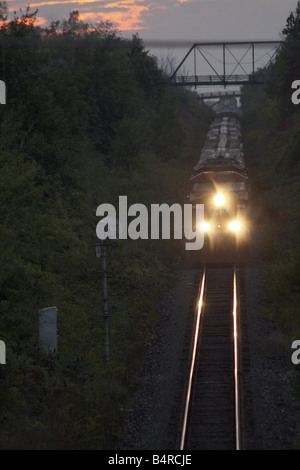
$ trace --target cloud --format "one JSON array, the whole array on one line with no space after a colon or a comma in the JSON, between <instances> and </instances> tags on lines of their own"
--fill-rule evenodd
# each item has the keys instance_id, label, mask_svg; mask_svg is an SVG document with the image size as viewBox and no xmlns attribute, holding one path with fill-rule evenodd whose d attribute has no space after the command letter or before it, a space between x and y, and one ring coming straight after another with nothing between
<instances>
[{"instance_id":1,"label":"cloud","mask_svg":"<svg viewBox=\"0 0 300 470\"><path fill-rule=\"evenodd\" d=\"M36 23L34 23L38 26L43 27L47 25L47 20L45 18L41 17L38 17L37 15L36 19Z\"/></svg>"},{"instance_id":2,"label":"cloud","mask_svg":"<svg viewBox=\"0 0 300 470\"><path fill-rule=\"evenodd\" d=\"M151 20L159 11L168 10L176 5L180 7L180 2L191 1L194 0L80 0L35 0L29 5L33 9L38 9L38 18L36 24L44 26L54 20L65 18L69 16L69 12L73 10L78 10L80 15L81 20L94 24L100 21L111 21L120 31L128 31L143 30L151 28ZM24 9L28 6L23 0L6 0L9 6L11 11L15 10Z\"/></svg>"},{"instance_id":3,"label":"cloud","mask_svg":"<svg viewBox=\"0 0 300 470\"><path fill-rule=\"evenodd\" d=\"M69 11L75 10L79 10L80 19L86 22L95 23L108 20L115 24L120 30L124 31L142 29L146 28L145 19L153 10L166 8L166 6L160 4L160 0L155 1L147 0L84 0L80 1L72 0L47 0L45 1L37 1L30 4L30 8L38 8L40 16L36 23L40 25L45 25L46 21L42 17L46 18L53 15L53 11L64 11L63 17L66 16L65 11L66 5L70 6ZM11 0L7 0L11 3L18 3ZM14 6L14 9L18 9L19 7Z\"/></svg>"},{"instance_id":4,"label":"cloud","mask_svg":"<svg viewBox=\"0 0 300 470\"><path fill-rule=\"evenodd\" d=\"M94 23L102 20L108 20L117 25L118 28L123 31L141 29L145 28L143 15L149 13L154 4L148 4L143 0L116 0L103 4L99 4L92 7L87 7L83 9L79 10L81 20Z\"/></svg>"},{"instance_id":5,"label":"cloud","mask_svg":"<svg viewBox=\"0 0 300 470\"><path fill-rule=\"evenodd\" d=\"M111 20L120 30L130 34L135 30L143 30L143 37L155 39L203 39L250 38L272 38L277 37L286 21L289 11L294 11L296 0L251 0L190 0L70 0L31 0L35 3L29 4L33 9L38 8L39 23L43 17L48 22L68 17L71 10L78 10L83 20L93 23L103 20ZM6 0L11 12L20 8L26 9L29 0ZM272 1L272 9L269 8Z\"/></svg>"},{"instance_id":6,"label":"cloud","mask_svg":"<svg viewBox=\"0 0 300 470\"><path fill-rule=\"evenodd\" d=\"M72 4L76 5L76 8L81 5L85 4L86 3L92 3L96 4L101 3L99 2L104 0L97 0L99 1L91 0L84 0L83 2L79 2L75 0L52 0L47 2L42 2L34 3L30 4L30 7L35 8L46 6L52 6L59 5Z\"/></svg>"},{"instance_id":7,"label":"cloud","mask_svg":"<svg viewBox=\"0 0 300 470\"><path fill-rule=\"evenodd\" d=\"M149 7L145 5L131 5L131 2L124 1L120 2L110 3L101 8L102 11L96 11L92 7L90 11L80 12L80 19L86 22L91 22L95 23L101 21L108 20L117 25L119 29L124 31L129 30L143 29L144 25L142 17L142 14L149 11Z\"/></svg>"}]
</instances>

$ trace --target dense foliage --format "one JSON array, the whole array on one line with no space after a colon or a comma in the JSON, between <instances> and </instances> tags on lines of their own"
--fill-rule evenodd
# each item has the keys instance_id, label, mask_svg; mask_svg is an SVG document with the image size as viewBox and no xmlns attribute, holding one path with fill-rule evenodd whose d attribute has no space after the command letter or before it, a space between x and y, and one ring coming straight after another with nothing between
<instances>
[{"instance_id":1,"label":"dense foliage","mask_svg":"<svg viewBox=\"0 0 300 470\"><path fill-rule=\"evenodd\" d=\"M109 249L109 298L111 358L108 366L104 359L101 280L95 256L96 207L105 201L118 206L118 195L128 195L128 203L184 202L188 174L202 144L211 114L191 93L172 89L158 67L156 61L146 50L138 36L128 40L121 39L113 26L107 23L87 27L79 21L78 12L71 12L69 20L53 22L48 30L42 31L34 25L35 14L28 9L7 22L5 2L1 4L1 37L16 36L23 39L21 45L3 45L0 60L0 77L7 83L7 105L0 107L0 240L1 262L0 291L0 337L7 345L7 366L0 366L0 448L5 449L111 449L118 440L125 408L135 384L135 370L141 363L144 349L154 336L156 323L159 318L158 297L171 281L171 267L183 248L180 242L120 241ZM38 344L38 309L58 305L59 354L49 355Z\"/></svg>"},{"instance_id":2,"label":"dense foliage","mask_svg":"<svg viewBox=\"0 0 300 470\"><path fill-rule=\"evenodd\" d=\"M253 188L252 194L256 199L256 210L263 224L266 236L265 245L265 260L271 264L272 272L270 279L270 314L284 329L289 341L300 337L300 314L299 310L300 294L300 149L300 105L292 104L293 82L300 79L300 1L298 3L296 11L290 14L283 32L284 43L277 54L275 62L269 69L269 81L267 85L256 88L244 88L243 95L244 116L243 120L246 150Z\"/></svg>"}]
</instances>

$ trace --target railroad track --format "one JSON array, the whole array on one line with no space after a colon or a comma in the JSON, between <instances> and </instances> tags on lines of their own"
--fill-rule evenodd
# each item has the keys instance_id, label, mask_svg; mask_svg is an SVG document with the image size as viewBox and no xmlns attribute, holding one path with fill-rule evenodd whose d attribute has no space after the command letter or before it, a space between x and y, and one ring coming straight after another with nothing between
<instances>
[{"instance_id":1,"label":"railroad track","mask_svg":"<svg viewBox=\"0 0 300 470\"><path fill-rule=\"evenodd\" d=\"M180 442L180 450L188 449L193 450L237 450L241 449L241 423L239 366L240 362L239 353L238 278L236 265L224 268L219 268L204 267L199 288L199 294L190 368L185 400Z\"/></svg>"}]
</instances>

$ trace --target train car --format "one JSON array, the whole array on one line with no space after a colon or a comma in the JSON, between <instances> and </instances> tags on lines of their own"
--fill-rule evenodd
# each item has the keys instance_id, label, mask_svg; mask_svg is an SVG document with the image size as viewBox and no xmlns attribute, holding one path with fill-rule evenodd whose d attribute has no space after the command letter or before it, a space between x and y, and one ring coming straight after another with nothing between
<instances>
[{"instance_id":1,"label":"train car","mask_svg":"<svg viewBox=\"0 0 300 470\"><path fill-rule=\"evenodd\" d=\"M233 250L244 255L248 253L249 239L249 230L247 213L248 203L248 174L245 166L241 133L239 112L236 97L226 97L218 102L215 111L216 115L211 124L207 136L206 141L197 164L193 169L189 182L189 198L193 205L204 204L204 223L196 229L204 231L204 252L215 254L222 252L229 253Z\"/></svg>"}]
</instances>

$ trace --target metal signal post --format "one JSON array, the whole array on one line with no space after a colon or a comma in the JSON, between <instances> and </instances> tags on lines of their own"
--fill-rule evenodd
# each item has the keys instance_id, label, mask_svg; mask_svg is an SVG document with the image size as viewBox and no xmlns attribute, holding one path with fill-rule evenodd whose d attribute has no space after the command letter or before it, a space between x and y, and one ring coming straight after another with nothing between
<instances>
[{"instance_id":1,"label":"metal signal post","mask_svg":"<svg viewBox=\"0 0 300 470\"><path fill-rule=\"evenodd\" d=\"M101 258L103 286L103 299L104 305L103 309L104 309L103 313L104 323L104 333L105 355L106 361L109 361L109 329L108 320L109 316L108 311L108 304L107 281L107 259L106 246L102 245L101 249L102 253L101 254Z\"/></svg>"},{"instance_id":2,"label":"metal signal post","mask_svg":"<svg viewBox=\"0 0 300 470\"><path fill-rule=\"evenodd\" d=\"M99 272L101 272L102 276L102 282L103 304L103 308L104 330L104 337L105 355L105 359L108 363L110 358L109 343L109 322L108 303L107 274L107 254L106 247L104 243L100 245L96 245L96 256L100 258L100 268Z\"/></svg>"},{"instance_id":3,"label":"metal signal post","mask_svg":"<svg viewBox=\"0 0 300 470\"><path fill-rule=\"evenodd\" d=\"M100 267L100 271L99 271L102 275L103 304L104 333L105 358L108 363L110 359L109 338L109 323L108 302L108 285L107 278L108 280L107 259L107 247L112 246L119 238L122 228L119 220L110 217L106 217L98 223L103 226L106 235L108 236L104 239L101 239L101 243L96 245L96 257L101 258Z\"/></svg>"}]
</instances>

